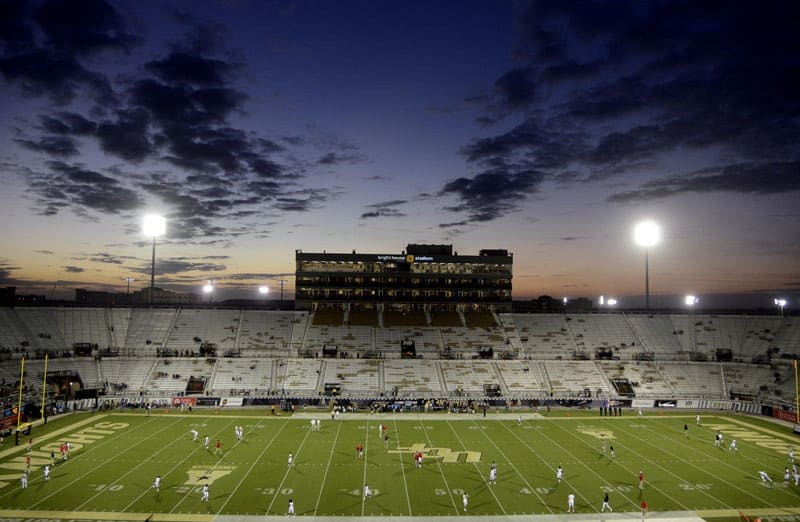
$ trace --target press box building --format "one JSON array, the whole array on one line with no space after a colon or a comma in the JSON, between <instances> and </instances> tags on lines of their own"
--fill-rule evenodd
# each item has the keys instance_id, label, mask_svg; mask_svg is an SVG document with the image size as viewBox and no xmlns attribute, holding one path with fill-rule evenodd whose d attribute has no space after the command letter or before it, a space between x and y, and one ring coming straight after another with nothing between
<instances>
[{"instance_id":1,"label":"press box building","mask_svg":"<svg viewBox=\"0 0 800 522\"><path fill-rule=\"evenodd\" d=\"M483 311L510 312L512 304L512 277L513 255L506 250L492 249L479 250L478 255L459 255L453 252L452 245L431 245L409 244L404 252L394 254L340 253L311 253L296 251L296 285L295 308L302 310L402 311Z\"/></svg>"}]
</instances>

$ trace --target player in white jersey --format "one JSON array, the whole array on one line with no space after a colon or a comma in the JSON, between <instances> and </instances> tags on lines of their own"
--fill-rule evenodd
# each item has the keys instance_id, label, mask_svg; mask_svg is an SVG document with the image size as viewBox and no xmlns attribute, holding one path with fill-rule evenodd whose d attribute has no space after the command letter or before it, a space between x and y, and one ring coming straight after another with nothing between
<instances>
[{"instance_id":1,"label":"player in white jersey","mask_svg":"<svg viewBox=\"0 0 800 522\"><path fill-rule=\"evenodd\" d=\"M293 516L295 515L295 511L293 499L289 499L288 507L287 512L287 516Z\"/></svg>"},{"instance_id":2,"label":"player in white jersey","mask_svg":"<svg viewBox=\"0 0 800 522\"><path fill-rule=\"evenodd\" d=\"M193 429L189 431L192 435L193 439L191 440L196 441L198 440L199 433L197 430Z\"/></svg>"},{"instance_id":3,"label":"player in white jersey","mask_svg":"<svg viewBox=\"0 0 800 522\"><path fill-rule=\"evenodd\" d=\"M294 464L293 465L294 458L292 453L289 453L287 459L287 467L291 468Z\"/></svg>"},{"instance_id":4,"label":"player in white jersey","mask_svg":"<svg viewBox=\"0 0 800 522\"><path fill-rule=\"evenodd\" d=\"M153 488L157 493L160 492L161 476L160 478L160 475L156 477L154 481Z\"/></svg>"},{"instance_id":5,"label":"player in white jersey","mask_svg":"<svg viewBox=\"0 0 800 522\"><path fill-rule=\"evenodd\" d=\"M369 484L364 484L363 493L363 497L364 499L371 498L372 494L372 493L368 485Z\"/></svg>"},{"instance_id":6,"label":"player in white jersey","mask_svg":"<svg viewBox=\"0 0 800 522\"><path fill-rule=\"evenodd\" d=\"M468 504L468 495L465 491L462 495L462 499L463 509L464 512L467 512Z\"/></svg>"},{"instance_id":7,"label":"player in white jersey","mask_svg":"<svg viewBox=\"0 0 800 522\"><path fill-rule=\"evenodd\" d=\"M23 472L23 473L20 480L21 480L21 487L22 489L26 489L28 486L28 476L26 472Z\"/></svg>"},{"instance_id":8,"label":"player in white jersey","mask_svg":"<svg viewBox=\"0 0 800 522\"><path fill-rule=\"evenodd\" d=\"M203 486L201 501L206 502L209 500L209 487L207 484Z\"/></svg>"},{"instance_id":9,"label":"player in white jersey","mask_svg":"<svg viewBox=\"0 0 800 522\"><path fill-rule=\"evenodd\" d=\"M496 478L497 472L496 468L492 468L490 469L489 480L489 484L491 485L495 485L496 483Z\"/></svg>"},{"instance_id":10,"label":"player in white jersey","mask_svg":"<svg viewBox=\"0 0 800 522\"><path fill-rule=\"evenodd\" d=\"M209 449L209 437L207 436L205 436L204 441L204 448L207 452Z\"/></svg>"},{"instance_id":11,"label":"player in white jersey","mask_svg":"<svg viewBox=\"0 0 800 522\"><path fill-rule=\"evenodd\" d=\"M735 439L732 439L729 449L729 450L734 451L738 451L736 441Z\"/></svg>"},{"instance_id":12,"label":"player in white jersey","mask_svg":"<svg viewBox=\"0 0 800 522\"><path fill-rule=\"evenodd\" d=\"M567 512L575 512L575 495L571 492L568 496L568 505Z\"/></svg>"},{"instance_id":13,"label":"player in white jersey","mask_svg":"<svg viewBox=\"0 0 800 522\"><path fill-rule=\"evenodd\" d=\"M773 481L765 471L758 471L758 473L763 483L764 482L773 483Z\"/></svg>"},{"instance_id":14,"label":"player in white jersey","mask_svg":"<svg viewBox=\"0 0 800 522\"><path fill-rule=\"evenodd\" d=\"M561 466L559 465L557 469L556 478L557 478L557 482L560 484L563 478L563 470Z\"/></svg>"}]
</instances>

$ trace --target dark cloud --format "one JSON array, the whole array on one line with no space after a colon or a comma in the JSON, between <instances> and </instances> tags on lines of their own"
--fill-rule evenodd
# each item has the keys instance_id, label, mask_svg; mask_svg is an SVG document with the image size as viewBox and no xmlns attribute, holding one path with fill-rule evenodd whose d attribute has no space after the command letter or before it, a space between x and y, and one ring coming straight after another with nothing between
<instances>
[{"instance_id":1,"label":"dark cloud","mask_svg":"<svg viewBox=\"0 0 800 522\"><path fill-rule=\"evenodd\" d=\"M230 79L231 74L237 67L236 65L220 60L183 51L175 51L162 59L149 62L145 65L145 69L153 74L163 81L170 84L184 84L210 86L218 86L226 84Z\"/></svg>"},{"instance_id":2,"label":"dark cloud","mask_svg":"<svg viewBox=\"0 0 800 522\"><path fill-rule=\"evenodd\" d=\"M543 175L539 172L530 170L524 170L512 172L498 170L485 172L470 178L462 177L447 183L438 195L455 195L461 203L445 209L455 212L467 212L470 222L488 222L516 209L519 202L529 194L535 192L543 179Z\"/></svg>"},{"instance_id":3,"label":"dark cloud","mask_svg":"<svg viewBox=\"0 0 800 522\"><path fill-rule=\"evenodd\" d=\"M317 162L318 164L325 165L350 164L355 164L364 162L366 158L363 154L348 152L328 152L321 157Z\"/></svg>"},{"instance_id":4,"label":"dark cloud","mask_svg":"<svg viewBox=\"0 0 800 522\"><path fill-rule=\"evenodd\" d=\"M24 139L20 138L12 140L27 149L53 156L60 157L67 157L77 155L79 152L75 143L71 138L63 136L43 136L36 140Z\"/></svg>"},{"instance_id":5,"label":"dark cloud","mask_svg":"<svg viewBox=\"0 0 800 522\"><path fill-rule=\"evenodd\" d=\"M53 115L40 115L40 125L43 130L49 133L54 134L76 136L85 136L94 134L97 129L97 124L81 115L76 113L68 112L60 112Z\"/></svg>"},{"instance_id":6,"label":"dark cloud","mask_svg":"<svg viewBox=\"0 0 800 522\"><path fill-rule=\"evenodd\" d=\"M73 1L53 0L44 0L33 11L33 17L44 35L46 45L78 54L85 54L111 50L127 51L140 43L140 38L128 32L122 16L109 4L103 0L77 0Z\"/></svg>"},{"instance_id":7,"label":"dark cloud","mask_svg":"<svg viewBox=\"0 0 800 522\"><path fill-rule=\"evenodd\" d=\"M71 273L80 273L85 271L85 269L81 267L75 266L62 266L62 267L66 272Z\"/></svg>"},{"instance_id":8,"label":"dark cloud","mask_svg":"<svg viewBox=\"0 0 800 522\"><path fill-rule=\"evenodd\" d=\"M34 250L33 252L35 253L47 255L54 255L54 252L49 250Z\"/></svg>"},{"instance_id":9,"label":"dark cloud","mask_svg":"<svg viewBox=\"0 0 800 522\"><path fill-rule=\"evenodd\" d=\"M380 217L403 217L408 215L397 208L406 204L408 200L392 200L373 204L365 206L370 210L361 214L360 218L364 219Z\"/></svg>"},{"instance_id":10,"label":"dark cloud","mask_svg":"<svg viewBox=\"0 0 800 522\"><path fill-rule=\"evenodd\" d=\"M468 99L484 108L477 123L488 125L521 118L512 128L471 141L461 151L478 173L447 184L441 194L455 194L461 203L449 209L468 213L470 221L490 220L516 210L518 202L536 193L541 182L552 180L565 186L609 177L638 175L643 167L656 172L670 153L709 151L705 172L643 184L640 188L610 197L613 202L643 200L692 192L731 191L753 193L773 193L797 190L797 176L786 175L800 159L800 71L793 57L800 55L800 39L794 26L800 14L798 3L786 2L720 4L703 2L580 1L538 0L519 4L519 37L515 67L501 74L486 93ZM481 199L476 188L488 173L500 184L488 188L490 196ZM535 171L534 181L519 183L521 173Z\"/></svg>"},{"instance_id":11,"label":"dark cloud","mask_svg":"<svg viewBox=\"0 0 800 522\"><path fill-rule=\"evenodd\" d=\"M118 214L124 211L137 209L144 205L138 194L115 179L96 171L79 166L57 161L48 162L49 171L34 175L30 182L31 189L38 199L40 213L46 215L56 214L62 208L73 207L82 211L90 210L102 213Z\"/></svg>"},{"instance_id":12,"label":"dark cloud","mask_svg":"<svg viewBox=\"0 0 800 522\"><path fill-rule=\"evenodd\" d=\"M108 120L100 122L98 126L98 140L103 151L128 161L139 162L151 156L155 149L147 133L149 121L147 113L143 110L130 109L117 111L115 120Z\"/></svg>"},{"instance_id":13,"label":"dark cloud","mask_svg":"<svg viewBox=\"0 0 800 522\"><path fill-rule=\"evenodd\" d=\"M156 271L157 275L181 274L188 272L208 272L212 273L224 271L227 267L221 264L211 263L195 260L188 258L174 258L172 259L159 259L156 264ZM149 276L152 268L149 263L138 268L132 268L135 272L147 275Z\"/></svg>"},{"instance_id":14,"label":"dark cloud","mask_svg":"<svg viewBox=\"0 0 800 522\"><path fill-rule=\"evenodd\" d=\"M639 189L617 193L609 197L608 201L615 203L626 203L659 199L683 193L730 192L744 194L764 195L794 191L800 191L800 161L774 163L729 165L722 168L709 168L686 175L660 179L643 184Z\"/></svg>"}]
</instances>

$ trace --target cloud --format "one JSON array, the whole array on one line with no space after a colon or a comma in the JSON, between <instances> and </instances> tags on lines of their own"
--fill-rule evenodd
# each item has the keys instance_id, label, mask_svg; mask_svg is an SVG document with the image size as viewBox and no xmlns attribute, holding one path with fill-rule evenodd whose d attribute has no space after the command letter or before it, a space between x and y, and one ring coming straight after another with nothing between
<instances>
[{"instance_id":1,"label":"cloud","mask_svg":"<svg viewBox=\"0 0 800 522\"><path fill-rule=\"evenodd\" d=\"M348 152L343 153L329 152L318 159L316 163L323 165L352 164L357 164L366 161L366 156L360 153Z\"/></svg>"},{"instance_id":2,"label":"cloud","mask_svg":"<svg viewBox=\"0 0 800 522\"><path fill-rule=\"evenodd\" d=\"M486 222L491 221L516 209L519 202L525 199L528 194L536 191L543 178L542 173L532 170L516 170L512 171L496 169L491 171L487 171L470 178L464 177L453 180L445 184L439 195L441 196L454 195L461 202L457 205L445 207L445 209L454 212L464 212L468 214L470 222Z\"/></svg>"},{"instance_id":3,"label":"cloud","mask_svg":"<svg viewBox=\"0 0 800 522\"><path fill-rule=\"evenodd\" d=\"M37 140L33 140L18 138L12 140L27 149L53 156L60 157L67 157L77 155L79 151L73 139L63 136L42 136Z\"/></svg>"},{"instance_id":4,"label":"cloud","mask_svg":"<svg viewBox=\"0 0 800 522\"><path fill-rule=\"evenodd\" d=\"M484 93L471 96L468 102L483 108L476 121L481 125L509 126L467 142L461 151L475 173L445 184L439 195L455 195L459 204L447 208L467 214L469 222L495 219L518 209L520 203L538 193L541 184L551 180L566 187L613 177L633 180L643 166L652 172L664 166L671 154L686 152L703 161L693 174L643 183L639 188L612 196L611 202L643 200L692 192L776 193L796 190L796 177L790 175L800 158L800 97L800 77L793 56L800 55L800 41L790 20L796 19L796 7L789 3L758 4L744 1L731 5L673 2L600 1L575 3L543 0L518 4L518 37L514 67L500 74ZM482 177L497 180L500 186L489 186L487 198L479 197Z\"/></svg>"},{"instance_id":5,"label":"cloud","mask_svg":"<svg viewBox=\"0 0 800 522\"><path fill-rule=\"evenodd\" d=\"M380 217L403 217L408 215L397 208L407 203L407 200L392 200L373 204L365 206L370 210L361 214L360 218L364 219Z\"/></svg>"},{"instance_id":6,"label":"cloud","mask_svg":"<svg viewBox=\"0 0 800 522\"><path fill-rule=\"evenodd\" d=\"M93 170L77 165L56 161L48 162L49 171L35 174L30 181L30 187L37 199L40 214L47 215L56 214L60 209L72 206L77 209L95 210L102 213L115 214L130 210L134 210L143 206L143 202L138 194L115 179Z\"/></svg>"},{"instance_id":7,"label":"cloud","mask_svg":"<svg viewBox=\"0 0 800 522\"><path fill-rule=\"evenodd\" d=\"M614 203L627 203L654 200L685 193L733 192L731 193L762 195L800 191L800 161L787 162L736 164L718 168L709 168L694 172L687 175L664 178L645 183L638 189L616 193L609 197L608 201Z\"/></svg>"},{"instance_id":8,"label":"cloud","mask_svg":"<svg viewBox=\"0 0 800 522\"><path fill-rule=\"evenodd\" d=\"M80 273L85 271L85 269L81 267L75 266L62 266L62 267L66 272L71 273Z\"/></svg>"}]
</instances>

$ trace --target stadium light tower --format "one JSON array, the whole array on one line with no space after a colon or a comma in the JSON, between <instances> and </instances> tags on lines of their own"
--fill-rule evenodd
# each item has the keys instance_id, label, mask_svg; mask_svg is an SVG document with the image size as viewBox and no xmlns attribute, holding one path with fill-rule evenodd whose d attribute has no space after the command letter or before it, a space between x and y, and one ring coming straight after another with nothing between
<instances>
[{"instance_id":1,"label":"stadium light tower","mask_svg":"<svg viewBox=\"0 0 800 522\"><path fill-rule=\"evenodd\" d=\"M280 280L276 280L280 285L280 300L282 304L283 298L284 284L288 282L287 280L281 279Z\"/></svg>"},{"instance_id":2,"label":"stadium light tower","mask_svg":"<svg viewBox=\"0 0 800 522\"><path fill-rule=\"evenodd\" d=\"M264 301L264 305L266 306L266 302L267 296L269 292L269 287L265 285L262 285L258 287L258 291L259 293L262 297Z\"/></svg>"},{"instance_id":3,"label":"stadium light tower","mask_svg":"<svg viewBox=\"0 0 800 522\"><path fill-rule=\"evenodd\" d=\"M210 303L213 303L213 297L214 285L212 280L208 280L206 284L203 287L203 292L209 296L209 299Z\"/></svg>"},{"instance_id":4,"label":"stadium light tower","mask_svg":"<svg viewBox=\"0 0 800 522\"><path fill-rule=\"evenodd\" d=\"M126 277L122 279L127 282L127 293L129 296L130 292L130 283L135 281L135 279L131 277Z\"/></svg>"},{"instance_id":5,"label":"stadium light tower","mask_svg":"<svg viewBox=\"0 0 800 522\"><path fill-rule=\"evenodd\" d=\"M650 310L649 275L649 265L648 252L649 248L658 244L661 238L660 227L655 223L651 221L645 221L636 225L634 229L634 238L637 245L643 247L645 252L645 280L646 302L646 309Z\"/></svg>"},{"instance_id":6,"label":"stadium light tower","mask_svg":"<svg viewBox=\"0 0 800 522\"><path fill-rule=\"evenodd\" d=\"M783 298L776 298L774 299L774 303L780 310L780 314L782 318L784 314L784 308L785 308L787 304L787 300Z\"/></svg>"},{"instance_id":7,"label":"stadium light tower","mask_svg":"<svg viewBox=\"0 0 800 522\"><path fill-rule=\"evenodd\" d=\"M150 298L150 305L152 305L154 301L154 285L155 263L155 257L156 241L157 237L163 235L166 231L166 221L163 216L152 214L144 215L143 224L143 234L153 238L151 273Z\"/></svg>"},{"instance_id":8,"label":"stadium light tower","mask_svg":"<svg viewBox=\"0 0 800 522\"><path fill-rule=\"evenodd\" d=\"M696 352L695 337L694 325L693 316L693 312L694 306L699 302L699 298L693 295L686 295L684 300L684 304L688 307L689 311L689 325L691 333L691 337L690 341L691 345L691 352Z\"/></svg>"}]
</instances>

